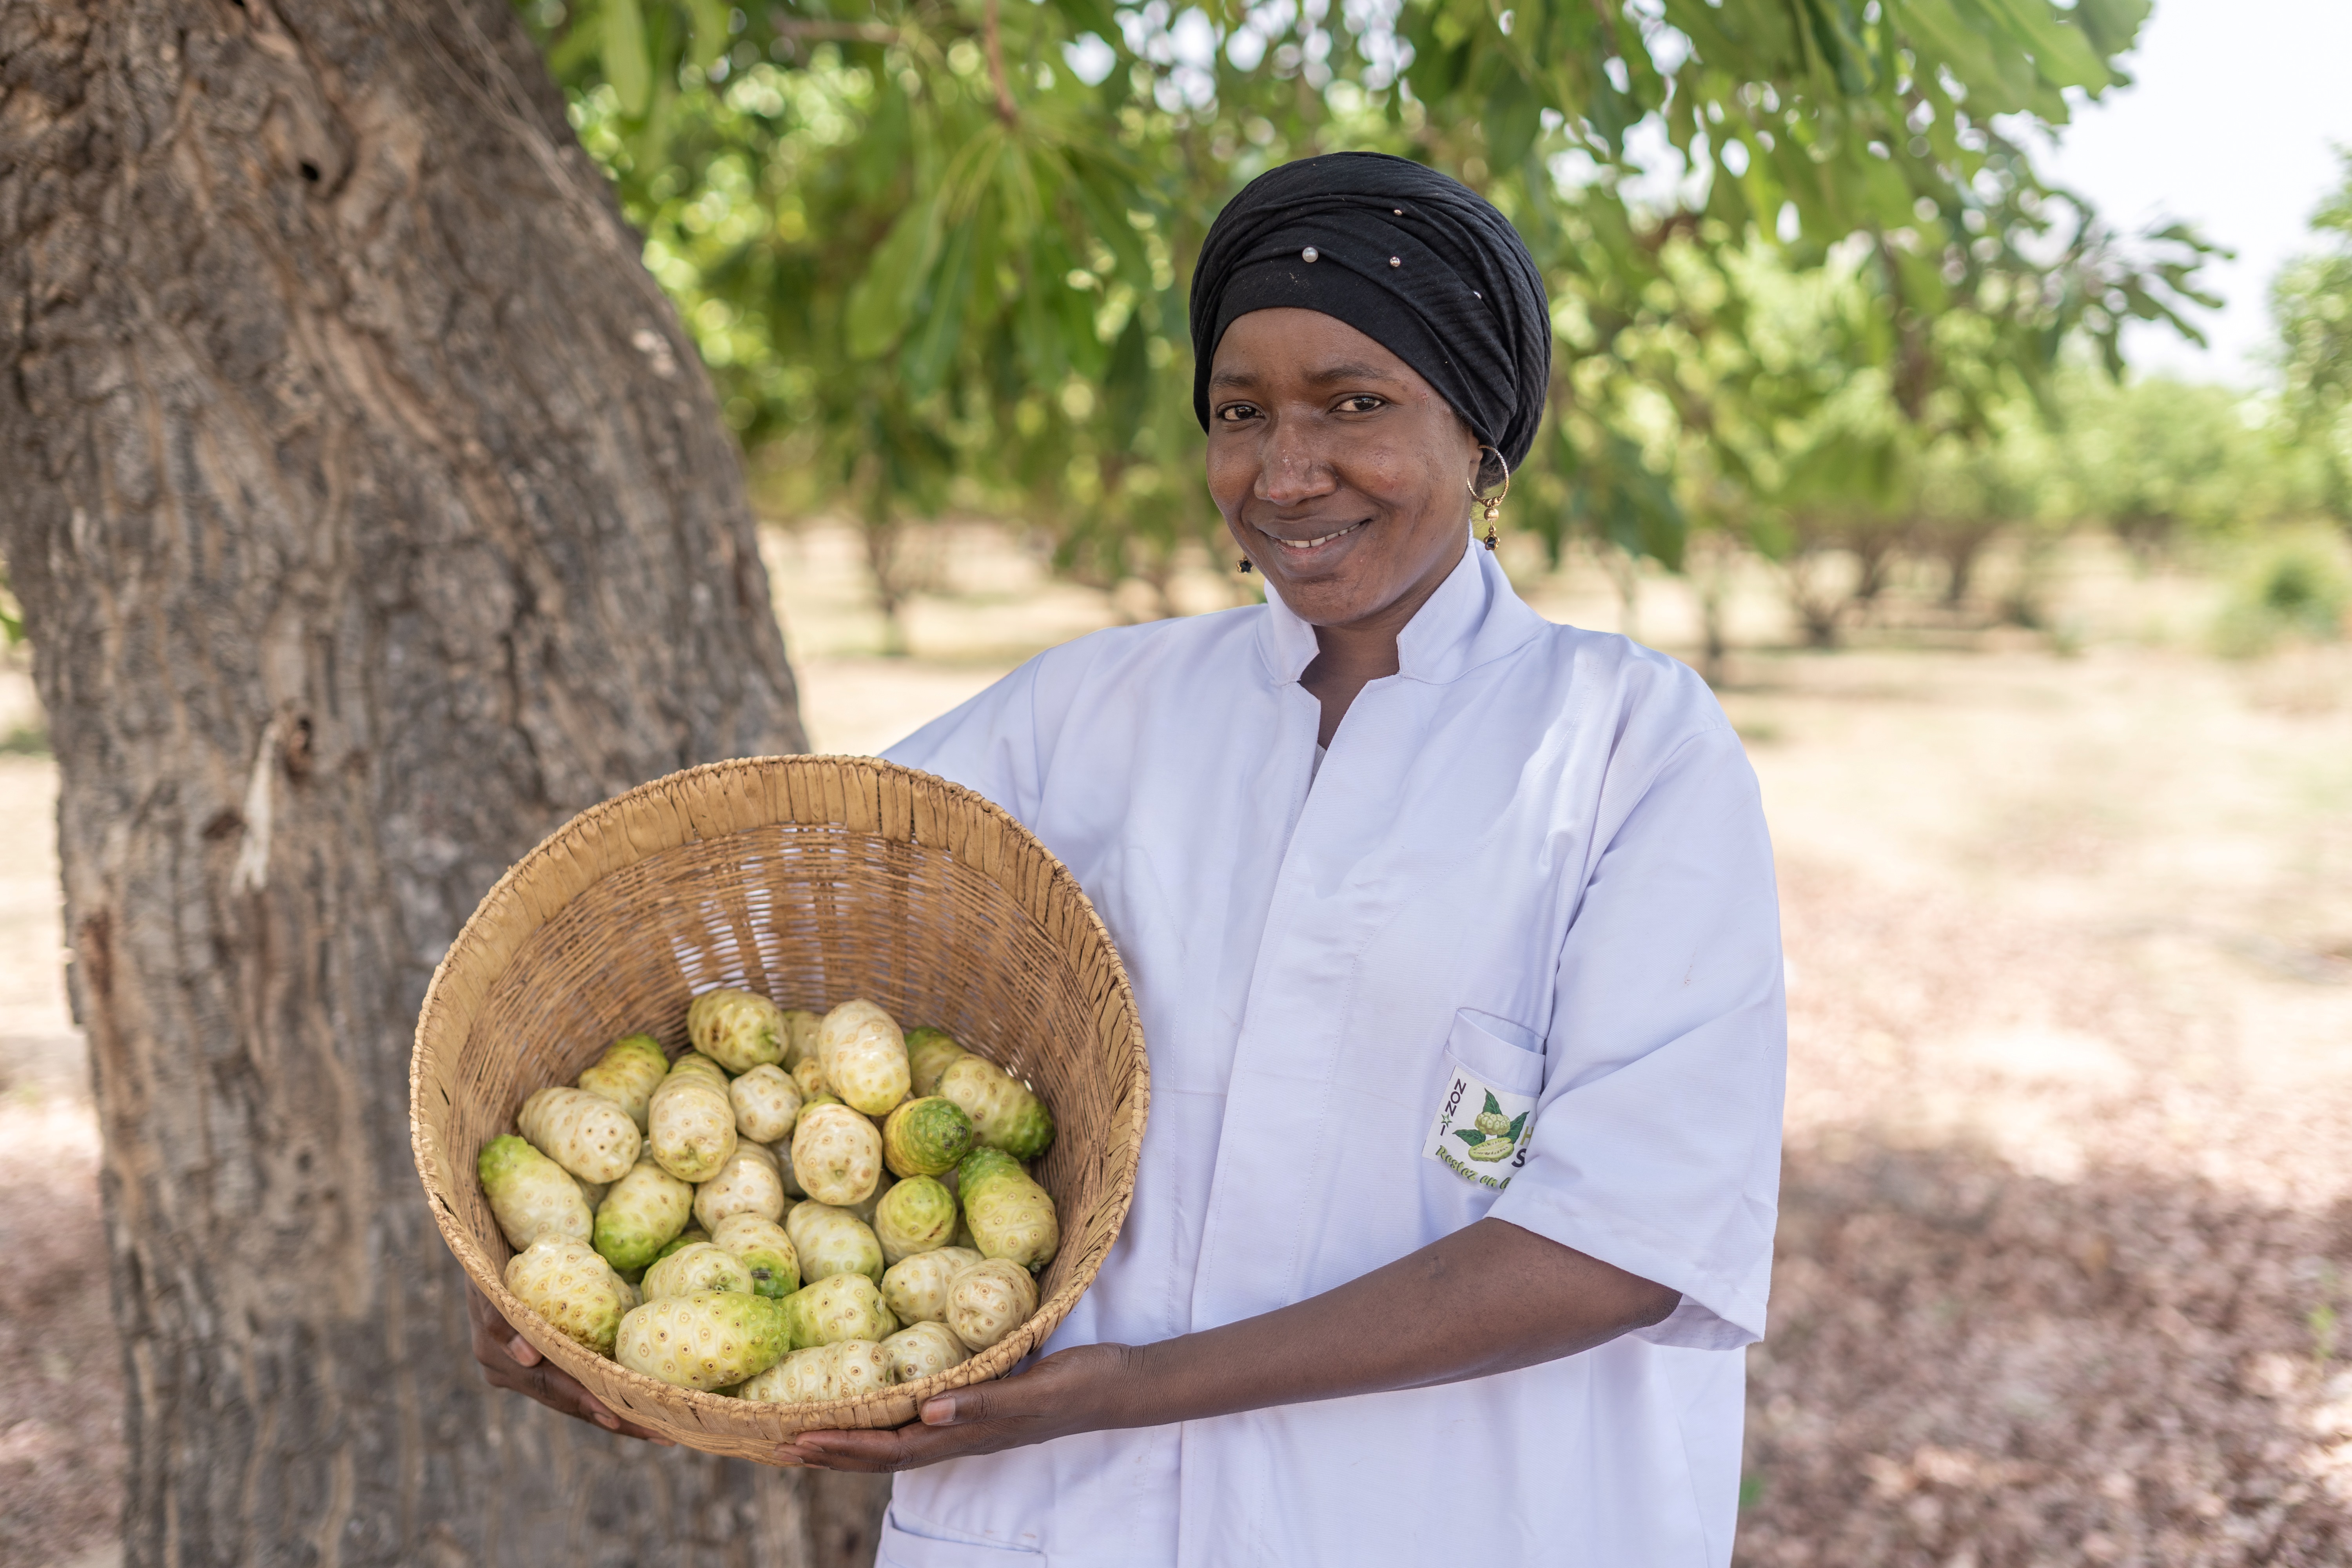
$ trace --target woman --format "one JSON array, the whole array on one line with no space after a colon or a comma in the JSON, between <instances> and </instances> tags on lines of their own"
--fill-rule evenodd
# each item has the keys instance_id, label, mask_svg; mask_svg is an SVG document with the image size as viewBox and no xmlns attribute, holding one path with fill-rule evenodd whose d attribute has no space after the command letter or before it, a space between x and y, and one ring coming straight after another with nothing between
<instances>
[{"instance_id":1,"label":"woman","mask_svg":"<svg viewBox=\"0 0 2352 1568\"><path fill-rule=\"evenodd\" d=\"M804 1434L778 1457L799 1465L900 1472L879 1557L889 1568L1245 1563L1568 1563L1617 1567L1727 1563L1739 1477L1743 1346L1761 1334L1775 1205L1785 1031L1775 896L1758 794L1736 737L1703 685L1679 664L1623 640L1547 624L1524 605L1465 521L1532 443L1550 372L1541 279L1507 221L1464 186L1404 160L1345 153L1276 168L1235 198L1205 242L1191 305L1210 487L1239 548L1270 589L1265 606L1100 633L1047 652L888 753L979 789L1034 829L1086 886L1129 964L1150 1051L1154 1096L1130 1218L1092 1289L1027 1372L930 1400L904 1430ZM528 1349L491 1324L477 1342L496 1382L530 1383ZM601 1415L577 1387L531 1390L562 1407Z\"/></svg>"}]
</instances>

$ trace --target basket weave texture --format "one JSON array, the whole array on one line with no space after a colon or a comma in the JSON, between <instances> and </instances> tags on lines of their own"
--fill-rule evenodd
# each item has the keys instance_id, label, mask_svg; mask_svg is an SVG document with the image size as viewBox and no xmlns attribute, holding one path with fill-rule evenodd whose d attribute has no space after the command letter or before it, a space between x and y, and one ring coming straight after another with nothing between
<instances>
[{"instance_id":1,"label":"basket weave texture","mask_svg":"<svg viewBox=\"0 0 2352 1568\"><path fill-rule=\"evenodd\" d=\"M903 1426L930 1394L1001 1375L1045 1341L1090 1283L1128 1214L1149 1103L1148 1071L1139 1021L1125 971L1105 929L1071 874L1023 826L982 796L935 776L867 758L789 757L712 763L652 782L582 814L543 841L493 887L438 966L425 1000L411 1063L413 1152L436 1223L473 1282L532 1344L623 1417L704 1451L760 1460L796 1431ZM569 1083L619 1034L650 1032L674 1058L685 1048L684 1015L691 996L724 985L760 991L782 1006L820 1011L861 995L879 1003L905 1026L934 1025L1030 1083L1055 1113L1058 1136L1035 1173L1057 1205L1063 1245L1040 1281L1040 1310L1010 1337L940 1376L858 1398L808 1405L751 1403L670 1386L596 1355L560 1333L504 1289L502 1271L511 1253L474 1175L477 1154L539 1087Z\"/></svg>"}]
</instances>

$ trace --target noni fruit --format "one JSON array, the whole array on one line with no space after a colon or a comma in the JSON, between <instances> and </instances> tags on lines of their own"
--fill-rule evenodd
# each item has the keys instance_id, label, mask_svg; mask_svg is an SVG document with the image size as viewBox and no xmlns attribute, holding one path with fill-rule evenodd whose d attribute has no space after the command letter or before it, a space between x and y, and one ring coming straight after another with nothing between
<instances>
[{"instance_id":1,"label":"noni fruit","mask_svg":"<svg viewBox=\"0 0 2352 1568\"><path fill-rule=\"evenodd\" d=\"M710 1236L698 1227L690 1227L663 1246L656 1260L672 1256L688 1247L710 1241Z\"/></svg>"},{"instance_id":2,"label":"noni fruit","mask_svg":"<svg viewBox=\"0 0 2352 1568\"><path fill-rule=\"evenodd\" d=\"M682 1058L654 1092L650 1104L648 1139L655 1157L668 1173L687 1182L698 1183L716 1175L734 1152L738 1141L733 1110L722 1073L709 1058L691 1053Z\"/></svg>"},{"instance_id":3,"label":"noni fruit","mask_svg":"<svg viewBox=\"0 0 2352 1568\"><path fill-rule=\"evenodd\" d=\"M768 998L743 990L719 989L697 996L688 1007L687 1032L693 1048L708 1056L731 1073L742 1073L756 1066L779 1062L783 1056L782 1023L780 1010Z\"/></svg>"},{"instance_id":4,"label":"noni fruit","mask_svg":"<svg viewBox=\"0 0 2352 1568\"><path fill-rule=\"evenodd\" d=\"M751 1275L753 1293L781 1300L797 1291L801 1287L797 1247L781 1225L751 1214L734 1214L719 1221L711 1233L712 1242L740 1258Z\"/></svg>"},{"instance_id":5,"label":"noni fruit","mask_svg":"<svg viewBox=\"0 0 2352 1568\"><path fill-rule=\"evenodd\" d=\"M885 1162L890 1171L899 1177L940 1174L955 1167L975 1144L975 1131L969 1116L952 1101L940 1095L906 1100L890 1112L883 1127Z\"/></svg>"},{"instance_id":6,"label":"noni fruit","mask_svg":"<svg viewBox=\"0 0 2352 1568\"><path fill-rule=\"evenodd\" d=\"M660 1256L663 1248L686 1228L695 1195L691 1185L668 1173L647 1153L613 1186L595 1213L594 1247L614 1268L625 1274L643 1270Z\"/></svg>"},{"instance_id":7,"label":"noni fruit","mask_svg":"<svg viewBox=\"0 0 2352 1568\"><path fill-rule=\"evenodd\" d=\"M945 1319L948 1288L956 1275L982 1260L979 1252L958 1246L909 1256L886 1270L879 1286L887 1305L902 1322L940 1321Z\"/></svg>"},{"instance_id":8,"label":"noni fruit","mask_svg":"<svg viewBox=\"0 0 2352 1568\"><path fill-rule=\"evenodd\" d=\"M708 1240L689 1246L656 1261L646 1271L640 1284L646 1300L711 1291L736 1291L751 1294L753 1282L748 1268L739 1257Z\"/></svg>"},{"instance_id":9,"label":"noni fruit","mask_svg":"<svg viewBox=\"0 0 2352 1568\"><path fill-rule=\"evenodd\" d=\"M583 1242L549 1237L533 1244L509 1259L503 1275L508 1289L564 1335L600 1354L611 1355L618 1328L628 1307L628 1289L601 1256Z\"/></svg>"},{"instance_id":10,"label":"noni fruit","mask_svg":"<svg viewBox=\"0 0 2352 1568\"><path fill-rule=\"evenodd\" d=\"M1022 1324L1036 1309L1038 1299L1035 1281L1024 1268L1005 1259L986 1259L957 1274L949 1286L944 1322L969 1349L977 1352L992 1347Z\"/></svg>"},{"instance_id":11,"label":"noni fruit","mask_svg":"<svg viewBox=\"0 0 2352 1568\"><path fill-rule=\"evenodd\" d=\"M668 1072L669 1063L658 1042L649 1035L636 1034L617 1038L594 1063L579 1075L578 1087L623 1107L642 1133L647 1126L647 1107L653 1090Z\"/></svg>"},{"instance_id":12,"label":"noni fruit","mask_svg":"<svg viewBox=\"0 0 2352 1568\"><path fill-rule=\"evenodd\" d=\"M896 1179L886 1169L879 1174L874 1190L865 1198L855 1203L842 1205L868 1226L872 1225L880 1202L896 1184Z\"/></svg>"},{"instance_id":13,"label":"noni fruit","mask_svg":"<svg viewBox=\"0 0 2352 1568\"><path fill-rule=\"evenodd\" d=\"M886 1267L882 1248L873 1230L853 1214L810 1200L795 1206L787 1219L785 1228L795 1248L803 1283L812 1283L837 1273L856 1272L878 1282Z\"/></svg>"},{"instance_id":14,"label":"noni fruit","mask_svg":"<svg viewBox=\"0 0 2352 1568\"><path fill-rule=\"evenodd\" d=\"M825 1015L819 1034L819 1054L826 1084L847 1106L872 1116L884 1116L906 1098L911 1082L908 1055L899 1027L879 1005L862 999L846 1002Z\"/></svg>"},{"instance_id":15,"label":"noni fruit","mask_svg":"<svg viewBox=\"0 0 2352 1568\"><path fill-rule=\"evenodd\" d=\"M937 1095L940 1077L950 1063L966 1053L946 1030L925 1026L908 1031L904 1038L910 1067L910 1093L918 1098Z\"/></svg>"},{"instance_id":16,"label":"noni fruit","mask_svg":"<svg viewBox=\"0 0 2352 1568\"><path fill-rule=\"evenodd\" d=\"M782 1068L771 1063L754 1067L730 1083L729 1090L740 1137L760 1143L772 1143L789 1135L803 1100L798 1086Z\"/></svg>"},{"instance_id":17,"label":"noni fruit","mask_svg":"<svg viewBox=\"0 0 2352 1568\"><path fill-rule=\"evenodd\" d=\"M939 1093L955 1102L971 1119L980 1144L1005 1152L1020 1162L1036 1159L1051 1144L1055 1131L1052 1116L1036 1095L993 1063L968 1054L949 1065L940 1079Z\"/></svg>"},{"instance_id":18,"label":"noni fruit","mask_svg":"<svg viewBox=\"0 0 2352 1568\"><path fill-rule=\"evenodd\" d=\"M622 1365L672 1384L708 1391L742 1383L768 1369L791 1347L783 1304L749 1293L723 1291L649 1300L623 1317L613 1353Z\"/></svg>"},{"instance_id":19,"label":"noni fruit","mask_svg":"<svg viewBox=\"0 0 2352 1568\"><path fill-rule=\"evenodd\" d=\"M832 1275L806 1287L785 1300L794 1346L827 1344L855 1338L880 1342L900 1326L882 1299L873 1280L860 1272Z\"/></svg>"},{"instance_id":20,"label":"noni fruit","mask_svg":"<svg viewBox=\"0 0 2352 1568\"><path fill-rule=\"evenodd\" d=\"M549 1087L532 1093L517 1115L521 1135L574 1175L590 1182L614 1182L635 1163L643 1139L625 1110L599 1095L567 1087Z\"/></svg>"},{"instance_id":21,"label":"noni fruit","mask_svg":"<svg viewBox=\"0 0 2352 1568\"><path fill-rule=\"evenodd\" d=\"M772 1221L781 1219L785 1208L785 1195L774 1156L761 1144L741 1142L724 1166L697 1189L693 1205L694 1219L715 1235L717 1224L730 1214L750 1213Z\"/></svg>"},{"instance_id":22,"label":"noni fruit","mask_svg":"<svg viewBox=\"0 0 2352 1568\"><path fill-rule=\"evenodd\" d=\"M803 1095L804 1110L808 1105L824 1100L840 1104L838 1097L832 1094L824 1077L821 1059L813 1053L791 1069L790 1073Z\"/></svg>"},{"instance_id":23,"label":"noni fruit","mask_svg":"<svg viewBox=\"0 0 2352 1568\"><path fill-rule=\"evenodd\" d=\"M939 1321L926 1321L914 1322L881 1342L881 1348L890 1358L896 1383L908 1384L942 1373L970 1358L970 1352L956 1335Z\"/></svg>"},{"instance_id":24,"label":"noni fruit","mask_svg":"<svg viewBox=\"0 0 2352 1568\"><path fill-rule=\"evenodd\" d=\"M860 1339L839 1342L829 1347L835 1357L835 1397L854 1398L867 1395L897 1383L894 1359L880 1342Z\"/></svg>"},{"instance_id":25,"label":"noni fruit","mask_svg":"<svg viewBox=\"0 0 2352 1568\"><path fill-rule=\"evenodd\" d=\"M958 1170L963 1214L978 1248L988 1259L1005 1258L1030 1269L1050 1263L1059 1247L1058 1219L1050 1195L1008 1153L984 1147L969 1155Z\"/></svg>"},{"instance_id":26,"label":"noni fruit","mask_svg":"<svg viewBox=\"0 0 2352 1568\"><path fill-rule=\"evenodd\" d=\"M795 1179L814 1200L841 1206L861 1201L871 1194L882 1172L882 1139L871 1121L845 1105L819 1105L804 1110L793 1131L793 1156Z\"/></svg>"},{"instance_id":27,"label":"noni fruit","mask_svg":"<svg viewBox=\"0 0 2352 1568\"><path fill-rule=\"evenodd\" d=\"M795 1350L763 1372L741 1384L736 1396L746 1401L795 1404L817 1403L835 1397L835 1347L831 1344Z\"/></svg>"},{"instance_id":28,"label":"noni fruit","mask_svg":"<svg viewBox=\"0 0 2352 1568\"><path fill-rule=\"evenodd\" d=\"M520 1251L545 1237L586 1243L593 1232L593 1216L577 1183L562 1167L519 1136L505 1134L486 1143L478 1159L478 1175L495 1218L510 1244Z\"/></svg>"},{"instance_id":29,"label":"noni fruit","mask_svg":"<svg viewBox=\"0 0 2352 1568\"><path fill-rule=\"evenodd\" d=\"M801 1062L816 1055L822 1019L818 1014L802 1009L786 1009L781 1015L785 1032L785 1049L781 1065L789 1073L797 1068Z\"/></svg>"},{"instance_id":30,"label":"noni fruit","mask_svg":"<svg viewBox=\"0 0 2352 1568\"><path fill-rule=\"evenodd\" d=\"M894 1185L877 1208L873 1228L880 1245L886 1264L894 1264L909 1256L948 1246L954 1233L959 1215L956 1200L940 1183L929 1176L915 1176Z\"/></svg>"},{"instance_id":31,"label":"noni fruit","mask_svg":"<svg viewBox=\"0 0 2352 1568\"><path fill-rule=\"evenodd\" d=\"M791 1141L788 1137L769 1144L770 1151L779 1161L779 1175L789 1201L800 1201L807 1196L793 1172Z\"/></svg>"}]
</instances>

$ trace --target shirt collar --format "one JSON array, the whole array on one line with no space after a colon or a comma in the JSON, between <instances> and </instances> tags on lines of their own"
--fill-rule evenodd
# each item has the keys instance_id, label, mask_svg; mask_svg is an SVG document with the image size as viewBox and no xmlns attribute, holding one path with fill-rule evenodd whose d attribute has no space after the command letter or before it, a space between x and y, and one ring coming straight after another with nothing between
<instances>
[{"instance_id":1,"label":"shirt collar","mask_svg":"<svg viewBox=\"0 0 2352 1568\"><path fill-rule=\"evenodd\" d=\"M1546 623L1517 596L1491 552L1472 546L1399 635L1400 674L1405 678L1440 685L1517 649L1534 637ZM1258 637L1259 649L1271 673L1282 683L1297 682L1319 651L1313 626L1290 611L1269 584Z\"/></svg>"}]
</instances>

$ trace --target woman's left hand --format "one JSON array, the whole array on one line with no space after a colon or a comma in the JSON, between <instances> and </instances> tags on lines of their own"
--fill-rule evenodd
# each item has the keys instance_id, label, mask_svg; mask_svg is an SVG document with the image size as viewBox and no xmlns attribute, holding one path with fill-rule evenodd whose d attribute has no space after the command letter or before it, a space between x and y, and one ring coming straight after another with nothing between
<instances>
[{"instance_id":1,"label":"woman's left hand","mask_svg":"<svg viewBox=\"0 0 2352 1568\"><path fill-rule=\"evenodd\" d=\"M1125 1425L1122 1382L1133 1351L1124 1345L1095 1344L1056 1352L1018 1375L956 1389L924 1401L917 1422L895 1430L839 1430L803 1432L779 1449L779 1460L786 1464L846 1471L895 1472L952 1458L1037 1443L1074 1433Z\"/></svg>"}]
</instances>

